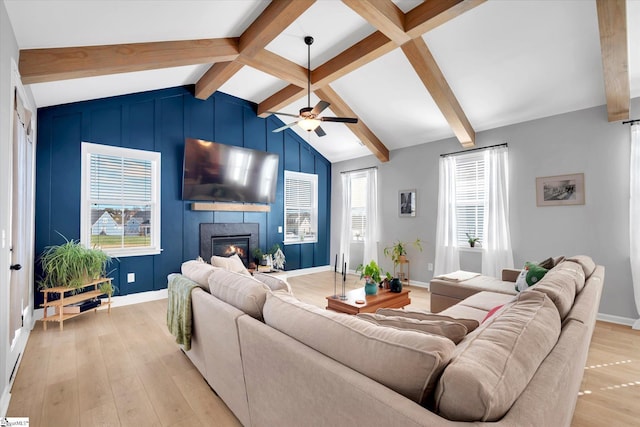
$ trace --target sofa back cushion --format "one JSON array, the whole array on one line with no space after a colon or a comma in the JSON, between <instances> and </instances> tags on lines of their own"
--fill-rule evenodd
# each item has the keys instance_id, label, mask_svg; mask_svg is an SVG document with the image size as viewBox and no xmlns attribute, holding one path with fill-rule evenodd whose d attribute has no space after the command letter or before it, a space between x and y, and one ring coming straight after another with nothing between
<instances>
[{"instance_id":1,"label":"sofa back cushion","mask_svg":"<svg viewBox=\"0 0 640 427\"><path fill-rule=\"evenodd\" d=\"M462 421L495 421L503 417L525 388L542 362L557 342L561 328L557 309L545 294L531 290L520 294L517 300L505 307L503 311L489 319L462 343L458 347L453 358L440 377L435 394L435 408L438 413L451 420Z\"/></svg>"},{"instance_id":2,"label":"sofa back cushion","mask_svg":"<svg viewBox=\"0 0 640 427\"><path fill-rule=\"evenodd\" d=\"M567 261L571 261L579 264L582 268L585 276L585 280L589 278L592 275L596 268L595 264L591 257L584 255L577 255L567 259Z\"/></svg>"},{"instance_id":3,"label":"sofa back cushion","mask_svg":"<svg viewBox=\"0 0 640 427\"><path fill-rule=\"evenodd\" d=\"M269 288L264 284L248 276L223 269L216 269L209 277L209 285L210 293L217 298L235 307L249 315L259 320L263 319L263 308Z\"/></svg>"},{"instance_id":4,"label":"sofa back cushion","mask_svg":"<svg viewBox=\"0 0 640 427\"><path fill-rule=\"evenodd\" d=\"M524 291L535 290L535 291L545 293L555 305L562 319L566 317L573 305L577 289L582 289L584 286L584 274L580 266L574 262L564 261L546 274L540 282Z\"/></svg>"},{"instance_id":5,"label":"sofa back cushion","mask_svg":"<svg viewBox=\"0 0 640 427\"><path fill-rule=\"evenodd\" d=\"M407 329L445 337L451 340L456 344L460 342L467 333L467 328L461 323L445 320L420 320L397 316L387 316L379 314L367 313L360 313L356 316L377 325L392 327L400 329Z\"/></svg>"},{"instance_id":6,"label":"sofa back cushion","mask_svg":"<svg viewBox=\"0 0 640 427\"><path fill-rule=\"evenodd\" d=\"M209 277L217 268L203 261L199 260L190 260L183 263L181 267L181 273L188 278L193 281L197 283L206 290L209 291L209 286L208 281Z\"/></svg>"},{"instance_id":7,"label":"sofa back cushion","mask_svg":"<svg viewBox=\"0 0 640 427\"><path fill-rule=\"evenodd\" d=\"M276 291L281 290L291 293L291 288L289 284L285 281L275 276L265 273L261 273L257 272L253 274L254 278L268 286L272 291Z\"/></svg>"},{"instance_id":8,"label":"sofa back cushion","mask_svg":"<svg viewBox=\"0 0 640 427\"><path fill-rule=\"evenodd\" d=\"M217 256L215 255L211 257L211 263L213 266L221 268L234 272L248 276L252 276L251 275L244 265L242 261L238 255L236 254L227 257Z\"/></svg>"},{"instance_id":9,"label":"sofa back cushion","mask_svg":"<svg viewBox=\"0 0 640 427\"><path fill-rule=\"evenodd\" d=\"M278 292L268 295L264 308L265 323L325 355L378 382L414 401L421 403L430 396L438 376L453 354L455 347L452 341L446 338L410 330L402 330L376 325L353 316L322 309L299 301L291 295Z\"/></svg>"}]
</instances>

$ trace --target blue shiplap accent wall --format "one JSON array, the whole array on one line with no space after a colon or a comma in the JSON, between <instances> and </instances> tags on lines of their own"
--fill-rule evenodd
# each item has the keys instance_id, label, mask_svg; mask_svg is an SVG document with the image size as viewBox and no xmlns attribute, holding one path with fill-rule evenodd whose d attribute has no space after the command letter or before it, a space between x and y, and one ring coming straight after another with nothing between
<instances>
[{"instance_id":1,"label":"blue shiplap accent wall","mask_svg":"<svg viewBox=\"0 0 640 427\"><path fill-rule=\"evenodd\" d=\"M257 117L255 104L218 92L204 102L193 97L193 86L167 89L38 109L38 138L36 154L36 253L41 253L46 246L63 242L61 234L70 239L80 239L80 154L82 141L162 152L161 180L162 254L154 256L123 257L113 263L111 276L121 295L166 288L166 275L179 271L182 262L199 255L199 223L247 222L260 224L260 247L265 251L277 243L284 249L288 270L329 264L329 236L331 163L291 130L277 133L270 132L283 124L274 116L264 119ZM277 153L280 157L276 202L272 204L270 213L242 212L198 212L190 210L190 203L181 200L181 186L184 139L190 137ZM283 235L277 228L284 225L284 168L295 171L319 174L319 241L315 244L282 245ZM127 273L135 273L136 281L130 284L126 282Z\"/></svg>"}]
</instances>

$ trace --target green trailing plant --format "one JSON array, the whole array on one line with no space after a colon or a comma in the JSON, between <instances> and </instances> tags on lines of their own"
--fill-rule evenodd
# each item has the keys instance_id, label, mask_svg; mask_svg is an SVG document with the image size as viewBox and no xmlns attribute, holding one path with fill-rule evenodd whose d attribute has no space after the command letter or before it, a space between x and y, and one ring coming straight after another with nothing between
<instances>
[{"instance_id":1,"label":"green trailing plant","mask_svg":"<svg viewBox=\"0 0 640 427\"><path fill-rule=\"evenodd\" d=\"M106 276L106 266L111 262L111 257L99 249L92 249L86 248L77 241L65 239L65 243L46 247L40 256L40 262L42 269L42 277L38 284L40 289L63 286L78 290L83 285L98 278ZM104 283L99 287L107 293L113 293L113 286L108 283Z\"/></svg>"},{"instance_id":2,"label":"green trailing plant","mask_svg":"<svg viewBox=\"0 0 640 427\"><path fill-rule=\"evenodd\" d=\"M404 242L399 240L393 243L391 246L385 247L383 251L385 256L390 258L394 264L397 264L401 256L406 256L407 252L407 246L411 245L421 252L423 250L422 246L422 242L418 237L415 241L411 242Z\"/></svg>"},{"instance_id":3,"label":"green trailing plant","mask_svg":"<svg viewBox=\"0 0 640 427\"><path fill-rule=\"evenodd\" d=\"M369 264L363 265L359 265L356 270L356 273L360 272L360 278L366 278L364 279L370 278L372 282L376 283L380 283L381 280L382 270L374 260L370 260Z\"/></svg>"}]
</instances>

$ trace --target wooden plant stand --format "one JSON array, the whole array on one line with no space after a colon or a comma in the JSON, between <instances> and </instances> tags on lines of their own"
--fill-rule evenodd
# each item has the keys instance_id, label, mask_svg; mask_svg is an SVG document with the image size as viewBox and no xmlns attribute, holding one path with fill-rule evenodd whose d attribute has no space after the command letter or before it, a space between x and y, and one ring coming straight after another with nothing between
<instances>
[{"instance_id":1,"label":"wooden plant stand","mask_svg":"<svg viewBox=\"0 0 640 427\"><path fill-rule=\"evenodd\" d=\"M63 330L63 323L64 321L91 311L87 310L83 312L75 313L63 313L63 307L80 302L95 298L105 294L99 290L99 284L106 282L111 282L113 278L101 278L93 281L82 286L76 290L80 290L91 287L94 289L66 297L65 294L73 292L75 289L63 286L54 287L41 290L44 295L44 302L41 306L44 308L43 323L44 330L47 330L47 322L59 322L59 326L61 331ZM48 307L56 307L58 311L54 316L50 317L47 316ZM60 294L60 298L49 302L49 294L52 293ZM108 312L110 315L111 303L111 295L108 295L108 300L106 304L108 308ZM97 313L97 307L92 310Z\"/></svg>"}]
</instances>

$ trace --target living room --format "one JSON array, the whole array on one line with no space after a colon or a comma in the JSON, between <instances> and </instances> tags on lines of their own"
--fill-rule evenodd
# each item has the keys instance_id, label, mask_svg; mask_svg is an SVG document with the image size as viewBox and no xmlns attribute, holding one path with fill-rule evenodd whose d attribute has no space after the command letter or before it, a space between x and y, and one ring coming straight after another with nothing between
<instances>
[{"instance_id":1,"label":"living room","mask_svg":"<svg viewBox=\"0 0 640 427\"><path fill-rule=\"evenodd\" d=\"M373 154L332 161L295 132L272 133L284 122L274 116L264 119L255 116L256 103L217 91L205 101L194 98L192 82L182 85L149 91L130 90L130 95L65 104L34 105L37 109L35 252L59 241L56 231L70 238L79 238L80 218L80 141L157 151L162 154L162 255L121 258L113 274L121 295L134 295L166 289L166 275L180 270L180 262L198 257L200 223L261 223L260 238L266 248L282 241L282 194L269 213L192 211L190 202L181 200L182 148L188 137L280 153L280 170L318 173L320 206L317 244L284 245L288 270L329 268L340 251L340 228L342 211L341 172L376 167L378 174L382 247L398 239L411 241L418 237L423 241L423 251L412 253L411 275L416 284L428 284L434 274L429 265L435 263L440 155L462 151L461 142L452 132L426 143L403 147L395 144L394 137L381 139L391 148L386 163ZM608 270L599 310L599 319L631 326L637 318L629 259L629 127L608 119L604 88L597 88L601 102L584 107L579 105L551 115L526 116L509 124L488 125L475 129L475 147L485 147L506 143L509 151L510 226L515 268L550 256L587 254ZM585 205L537 207L535 178L576 173L585 174ZM12 99L11 61L18 63L20 46L12 29L5 1L2 10L2 99ZM407 189L416 190L416 217L399 217L398 192ZM481 263L482 250L461 252L461 268L476 271ZM3 387L9 386L14 366L5 352L1 355ZM631 80L630 119L640 108L637 78ZM10 206L10 175L2 172L2 205ZM3 243L1 264L7 272L12 262L8 247ZM2 152L10 152L10 130L2 130ZM9 102L2 103L3 123L13 121ZM1 229L10 230L10 214L3 208ZM32 309L41 303L41 296L34 286ZM328 135L339 132L329 123L323 126ZM630 19L638 14L637 6L628 5ZM10 160L4 158L2 170L11 171ZM552 91L557 98L564 98L561 86ZM0 314L8 319L8 308L3 302ZM546 99L533 99L522 102L545 104ZM380 256L386 270L392 269L391 263ZM638 76L630 57L630 75ZM632 28L629 24L631 53L633 49ZM4 329L0 338L10 342ZM135 274L136 281L128 281L129 273ZM306 46L300 48L306 61Z\"/></svg>"}]
</instances>

